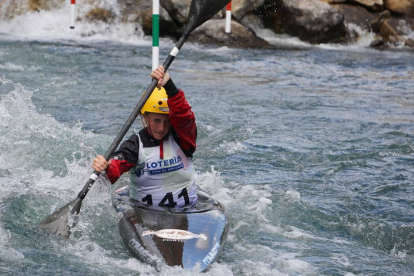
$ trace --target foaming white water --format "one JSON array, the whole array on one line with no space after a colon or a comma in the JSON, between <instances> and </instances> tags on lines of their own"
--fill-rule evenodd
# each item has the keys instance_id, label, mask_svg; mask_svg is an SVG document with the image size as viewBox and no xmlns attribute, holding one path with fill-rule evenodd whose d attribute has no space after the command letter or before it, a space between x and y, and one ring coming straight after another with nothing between
<instances>
[{"instance_id":1,"label":"foaming white water","mask_svg":"<svg viewBox=\"0 0 414 276\"><path fill-rule=\"evenodd\" d=\"M211 172L207 172L202 174L198 174L196 178L197 183L200 188L204 190L215 198L223 204L226 205L230 204L235 199L230 194L230 189L226 187L224 182L219 173L212 166Z\"/></svg>"},{"instance_id":2,"label":"foaming white water","mask_svg":"<svg viewBox=\"0 0 414 276\"><path fill-rule=\"evenodd\" d=\"M358 34L358 37L355 42L348 44L322 44L315 46L322 49L331 50L347 50L355 52L376 51L375 49L370 48L370 43L375 40L375 34L364 29L352 23L347 25L347 26L351 32L354 32Z\"/></svg>"},{"instance_id":3,"label":"foaming white water","mask_svg":"<svg viewBox=\"0 0 414 276\"><path fill-rule=\"evenodd\" d=\"M115 267L122 269L135 271L140 273L144 273L153 274L156 272L155 268L145 264L133 258L127 259L122 259L111 257L111 252L105 249L97 243L91 240L91 238L85 235L83 238L74 242L68 242L62 248L62 244L56 242L54 245L56 251L62 251L63 254L68 254L79 257L85 264L99 267L101 271L105 271L109 274L113 273ZM89 257L84 258L85 254Z\"/></svg>"},{"instance_id":4,"label":"foaming white water","mask_svg":"<svg viewBox=\"0 0 414 276\"><path fill-rule=\"evenodd\" d=\"M271 44L280 47L300 49L309 49L313 47L329 50L344 50L356 52L363 52L370 51L374 52L378 50L370 48L370 43L376 39L376 34L365 29L364 29L357 25L352 23L347 24L347 26L350 31L359 34L355 42L344 44L332 43L313 45L306 42L300 40L299 38L290 36L285 34L280 35L273 32L272 30L268 29L259 28L258 26L251 26L259 37L263 38ZM401 31L406 34L401 36L404 40L409 39L414 39L414 33L410 27L406 25L402 25ZM401 44L394 46L390 47L400 49L405 48L404 43L399 43Z\"/></svg>"},{"instance_id":5,"label":"foaming white water","mask_svg":"<svg viewBox=\"0 0 414 276\"><path fill-rule=\"evenodd\" d=\"M10 230L3 229L0 225L0 249L5 243L6 245L9 241L11 237L11 233ZM0 214L1 216L1 212Z\"/></svg>"},{"instance_id":6,"label":"foaming white water","mask_svg":"<svg viewBox=\"0 0 414 276\"><path fill-rule=\"evenodd\" d=\"M8 21L0 21L1 30L0 33L7 35L7 39L26 40L57 41L62 40L89 41L115 41L123 43L130 43L136 45L151 45L150 39L145 39L140 25L132 23L121 23L115 22L112 24L101 22L96 22L76 21L74 30L69 28L70 22L70 1L66 1L61 8L48 11L42 10L38 12L28 12L20 16L16 16L12 19ZM86 13L94 7L90 5L82 3L82 1L77 1L77 13L83 18ZM117 7L117 2L112 0L100 1L100 6L107 8L116 13L120 10Z\"/></svg>"},{"instance_id":7,"label":"foaming white water","mask_svg":"<svg viewBox=\"0 0 414 276\"><path fill-rule=\"evenodd\" d=\"M197 181L200 186L223 204L231 216L231 225L228 236L228 241L222 253L224 259L232 259L229 263L220 263L237 275L317 275L317 269L301 254L309 250L307 241L325 244L350 244L346 240L339 238L332 239L318 236L306 230L279 222L278 214L282 215L283 211L274 206L281 206L278 199L288 204L303 204L300 193L294 190L276 192L270 185L250 185L234 182L226 182L218 171L212 167L211 171L197 175ZM350 263L345 254L340 256L334 254L331 259L340 265L349 267ZM265 243L260 239L256 240L256 237L270 237Z\"/></svg>"},{"instance_id":8,"label":"foaming white water","mask_svg":"<svg viewBox=\"0 0 414 276\"><path fill-rule=\"evenodd\" d=\"M356 32L359 36L356 42L354 43L344 45L340 44L321 44L316 46L312 45L307 42L301 41L299 38L290 36L285 34L282 35L276 34L272 31L268 29L253 28L257 35L266 40L270 43L277 46L282 47L302 49L309 49L313 47L318 47L318 48L334 50L342 50L346 49L353 50L365 50L365 48L369 47L370 43L374 40L375 34L367 31L354 24L348 24L348 28L352 31Z\"/></svg>"},{"instance_id":9,"label":"foaming white water","mask_svg":"<svg viewBox=\"0 0 414 276\"><path fill-rule=\"evenodd\" d=\"M346 267L349 267L351 264L349 259L344 254L332 253L332 257L331 258L335 260L339 263Z\"/></svg>"},{"instance_id":10,"label":"foaming white water","mask_svg":"<svg viewBox=\"0 0 414 276\"><path fill-rule=\"evenodd\" d=\"M258 36L264 39L269 42L269 43L280 47L284 47L302 49L307 49L312 47L312 45L306 42L300 40L299 38L290 36L285 34L281 35L277 34L272 31L268 29L255 28L255 31Z\"/></svg>"},{"instance_id":11,"label":"foaming white water","mask_svg":"<svg viewBox=\"0 0 414 276\"><path fill-rule=\"evenodd\" d=\"M53 87L53 83L51 83L32 91L27 90L21 84L15 84L11 81L1 76L0 81L10 87L11 91L1 98L0 105L1 128L0 133L2 134L0 139L2 152L1 158L7 161L3 165L7 169L20 168L24 169L39 168L44 168L45 162L53 162L51 154L56 154L58 157L61 152L72 153L68 151L66 142L72 142L71 145L75 147L82 146L85 140L95 138L92 133L83 132L80 125L71 128L58 122L51 115L39 113L32 101L33 93L41 89L48 87ZM41 159L42 154L49 154L49 158ZM45 146L39 148L39 144Z\"/></svg>"},{"instance_id":12,"label":"foaming white water","mask_svg":"<svg viewBox=\"0 0 414 276\"><path fill-rule=\"evenodd\" d=\"M44 217L74 199L85 183L90 173L90 160L95 154L91 147L87 146L87 140L92 139L99 144L99 137L89 132L82 131L80 125L72 128L58 122L49 115L39 113L31 99L35 91L29 91L21 85L1 77L1 84L9 86L12 90L0 99L0 148L0 211L4 207L10 208L9 204L16 204L14 211L22 210L27 213L25 219L37 232L41 231L37 225ZM96 216L104 215L101 220L112 219L116 224L116 216L110 205L110 190L106 181L98 181L85 199L81 212L79 225L73 229L76 237L66 240L51 236L46 242L52 245L53 253L69 257L69 259L77 258L87 264L98 267L109 274L113 273L114 267L146 273L150 275L156 272L154 268L145 265L134 259L125 259L114 258L112 252L102 247L99 241L93 241L96 233L102 225L94 227ZM19 239L21 235L5 228L5 223L11 219L3 216L4 212L0 212L0 259L11 264L16 264L25 258L24 248L20 253ZM35 202L24 203L27 197L35 197ZM30 231L27 226L21 226L22 231ZM49 163L62 163L56 167ZM69 155L61 155L65 149ZM113 235L117 235L116 227L114 229ZM14 271L10 266L10 274ZM5 269L0 265L1 272ZM59 171L67 171L65 174Z\"/></svg>"},{"instance_id":13,"label":"foaming white water","mask_svg":"<svg viewBox=\"0 0 414 276\"><path fill-rule=\"evenodd\" d=\"M2 69L10 71L38 71L40 68L36 66L31 66L27 67L20 65L8 62L7 61L4 65L0 64L0 69Z\"/></svg>"},{"instance_id":14,"label":"foaming white water","mask_svg":"<svg viewBox=\"0 0 414 276\"><path fill-rule=\"evenodd\" d=\"M1 77L0 81L10 87L11 91L0 99L0 177L0 196L3 200L12 196L31 195L39 196L44 200L51 199L48 204L47 211L51 212L73 199L83 186L92 170L90 166L92 157L97 154L90 145L89 139L98 144L101 138L90 132L83 131L81 125L70 127L58 122L51 115L39 113L32 101L33 93L42 88L32 91L27 90L21 85ZM105 185L96 185L101 188L96 190L104 193L100 197L109 198L109 192L105 192ZM92 191L90 199L95 199Z\"/></svg>"},{"instance_id":15,"label":"foaming white water","mask_svg":"<svg viewBox=\"0 0 414 276\"><path fill-rule=\"evenodd\" d=\"M212 167L210 172L206 172L197 176L198 185L224 205L228 212L232 214L231 225L228 236L228 243L224 250L223 257L232 259L232 263L221 263L238 275L314 275L316 270L310 263L301 259L300 253L286 253L286 248L300 252L307 247L301 245L300 240L321 240L321 238L313 235L299 228L286 225L278 225L274 218L275 212L273 199L274 195L270 186L243 185L235 182L226 182L218 172ZM254 242L255 232L260 236L274 237L279 236L292 242L269 242L265 245ZM300 200L300 193L289 190L283 195L287 201L295 201Z\"/></svg>"},{"instance_id":16,"label":"foaming white water","mask_svg":"<svg viewBox=\"0 0 414 276\"><path fill-rule=\"evenodd\" d=\"M214 263L210 269L205 273L198 273L184 270L179 267L162 266L158 270L147 264L141 262L134 258L121 258L115 257L110 251L106 250L96 242L92 241L90 237L84 237L84 238L73 243L67 243L62 247L61 242L54 243L55 250L64 254L71 254L72 256L76 256L80 258L84 264L95 267L99 267L99 271L108 273L113 275L114 271L121 271L137 273L140 275L158 275L187 276L196 275L219 276L230 276L234 274L226 264ZM122 249L126 251L126 247ZM83 256L89 256L86 258Z\"/></svg>"},{"instance_id":17,"label":"foaming white water","mask_svg":"<svg viewBox=\"0 0 414 276\"><path fill-rule=\"evenodd\" d=\"M219 145L219 150L221 150L225 152L227 154L233 154L240 151L244 150L246 148L241 142L237 141L231 142L223 141L223 143Z\"/></svg>"}]
</instances>

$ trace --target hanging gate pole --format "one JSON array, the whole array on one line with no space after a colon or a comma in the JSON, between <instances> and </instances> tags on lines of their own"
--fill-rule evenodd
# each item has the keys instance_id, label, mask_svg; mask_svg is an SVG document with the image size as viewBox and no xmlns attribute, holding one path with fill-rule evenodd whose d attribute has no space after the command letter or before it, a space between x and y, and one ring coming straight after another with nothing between
<instances>
[{"instance_id":1,"label":"hanging gate pole","mask_svg":"<svg viewBox=\"0 0 414 276\"><path fill-rule=\"evenodd\" d=\"M158 67L159 61L159 13L160 5L159 0L153 0L153 9L152 30L152 40L153 44L152 51L152 70L154 70Z\"/></svg>"},{"instance_id":2,"label":"hanging gate pole","mask_svg":"<svg viewBox=\"0 0 414 276\"><path fill-rule=\"evenodd\" d=\"M71 5L70 22L70 29L74 29L75 27L75 8L76 0L71 0L71 4L70 7Z\"/></svg>"},{"instance_id":3,"label":"hanging gate pole","mask_svg":"<svg viewBox=\"0 0 414 276\"><path fill-rule=\"evenodd\" d=\"M230 33L231 31L231 0L226 6L226 20L225 31L226 33Z\"/></svg>"}]
</instances>

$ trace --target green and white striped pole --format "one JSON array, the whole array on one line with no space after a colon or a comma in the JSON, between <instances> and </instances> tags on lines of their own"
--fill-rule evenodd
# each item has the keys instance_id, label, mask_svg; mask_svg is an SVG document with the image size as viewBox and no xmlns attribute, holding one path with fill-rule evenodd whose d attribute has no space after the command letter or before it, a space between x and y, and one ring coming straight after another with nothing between
<instances>
[{"instance_id":1,"label":"green and white striped pole","mask_svg":"<svg viewBox=\"0 0 414 276\"><path fill-rule=\"evenodd\" d=\"M152 53L152 70L154 70L158 67L159 61L159 14L160 4L159 0L153 0L153 9L152 30L152 38L153 42Z\"/></svg>"}]
</instances>

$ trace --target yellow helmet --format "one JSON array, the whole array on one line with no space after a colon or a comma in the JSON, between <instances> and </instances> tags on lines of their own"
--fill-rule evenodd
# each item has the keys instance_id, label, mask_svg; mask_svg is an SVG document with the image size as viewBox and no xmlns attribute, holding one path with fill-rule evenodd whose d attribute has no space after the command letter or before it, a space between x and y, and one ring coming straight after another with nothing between
<instances>
[{"instance_id":1,"label":"yellow helmet","mask_svg":"<svg viewBox=\"0 0 414 276\"><path fill-rule=\"evenodd\" d=\"M153 92L146 102L141 110L141 114L143 114L146 112L158 113L163 114L169 114L169 108L167 103L167 99L168 97L164 88L159 89L155 88Z\"/></svg>"}]
</instances>

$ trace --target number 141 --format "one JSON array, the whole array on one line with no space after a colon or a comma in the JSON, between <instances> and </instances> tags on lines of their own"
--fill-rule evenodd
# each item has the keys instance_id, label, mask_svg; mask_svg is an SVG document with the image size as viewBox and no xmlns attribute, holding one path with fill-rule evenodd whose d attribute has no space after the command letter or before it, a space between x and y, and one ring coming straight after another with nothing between
<instances>
[{"instance_id":1,"label":"number 141","mask_svg":"<svg viewBox=\"0 0 414 276\"><path fill-rule=\"evenodd\" d=\"M158 205L158 206L167 207L175 207L177 204L178 203L174 201L173 194L172 192L168 192L160 202ZM184 188L178 196L178 198L184 197L185 205L186 205L190 203L188 193L186 188ZM149 205L153 205L152 195L150 194L148 194L148 195L143 198L142 197L142 202L146 202Z\"/></svg>"}]
</instances>

